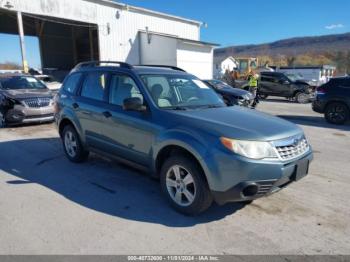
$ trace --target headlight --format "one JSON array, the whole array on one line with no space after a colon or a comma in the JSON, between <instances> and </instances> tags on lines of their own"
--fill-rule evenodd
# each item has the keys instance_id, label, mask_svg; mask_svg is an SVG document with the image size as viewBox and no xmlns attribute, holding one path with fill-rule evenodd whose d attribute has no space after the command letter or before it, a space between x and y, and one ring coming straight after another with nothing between
<instances>
[{"instance_id":1,"label":"headlight","mask_svg":"<svg viewBox=\"0 0 350 262\"><path fill-rule=\"evenodd\" d=\"M238 140L221 137L220 139L222 144L227 148L235 153L248 158L255 159L274 158L278 158L278 157L273 147L269 142L253 141Z\"/></svg>"}]
</instances>

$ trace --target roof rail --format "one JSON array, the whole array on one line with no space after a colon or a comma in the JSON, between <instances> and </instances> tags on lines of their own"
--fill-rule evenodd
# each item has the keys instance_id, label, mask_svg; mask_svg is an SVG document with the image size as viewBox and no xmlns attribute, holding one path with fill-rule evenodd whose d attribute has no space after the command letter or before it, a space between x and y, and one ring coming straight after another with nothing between
<instances>
[{"instance_id":1,"label":"roof rail","mask_svg":"<svg viewBox=\"0 0 350 262\"><path fill-rule=\"evenodd\" d=\"M146 65L136 65L139 66L150 67L154 67L167 68L179 71L186 72L185 70L175 66L161 65L150 65L144 64Z\"/></svg>"},{"instance_id":2,"label":"roof rail","mask_svg":"<svg viewBox=\"0 0 350 262\"><path fill-rule=\"evenodd\" d=\"M77 64L73 69L73 70L77 70L84 67L92 67L97 66L103 64L112 64L119 65L119 67L123 68L132 69L133 67L133 66L127 63L118 61L88 61L86 62L82 62Z\"/></svg>"}]
</instances>

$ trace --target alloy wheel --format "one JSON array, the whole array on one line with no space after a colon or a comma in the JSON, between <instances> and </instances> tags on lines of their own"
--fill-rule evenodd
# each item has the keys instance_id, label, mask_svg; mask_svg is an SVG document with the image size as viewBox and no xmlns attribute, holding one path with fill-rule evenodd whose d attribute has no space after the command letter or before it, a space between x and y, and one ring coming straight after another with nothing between
<instances>
[{"instance_id":1,"label":"alloy wheel","mask_svg":"<svg viewBox=\"0 0 350 262\"><path fill-rule=\"evenodd\" d=\"M340 105L336 105L336 106L331 107L327 113L328 113L328 116L331 121L336 123L345 121L346 119L346 112L344 106Z\"/></svg>"},{"instance_id":2,"label":"alloy wheel","mask_svg":"<svg viewBox=\"0 0 350 262\"><path fill-rule=\"evenodd\" d=\"M196 188L195 183L193 177L190 172L183 167L179 165L175 165L168 169L166 176L166 186L169 194L175 203L181 206L187 206L191 205L194 201L196 196Z\"/></svg>"},{"instance_id":3,"label":"alloy wheel","mask_svg":"<svg viewBox=\"0 0 350 262\"><path fill-rule=\"evenodd\" d=\"M309 101L309 97L308 95L304 93L301 93L297 95L297 101L298 103L302 103L303 104L308 102Z\"/></svg>"},{"instance_id":4,"label":"alloy wheel","mask_svg":"<svg viewBox=\"0 0 350 262\"><path fill-rule=\"evenodd\" d=\"M68 155L73 158L76 156L77 152L77 140L75 136L71 131L67 131L65 134L64 141L65 147Z\"/></svg>"}]
</instances>

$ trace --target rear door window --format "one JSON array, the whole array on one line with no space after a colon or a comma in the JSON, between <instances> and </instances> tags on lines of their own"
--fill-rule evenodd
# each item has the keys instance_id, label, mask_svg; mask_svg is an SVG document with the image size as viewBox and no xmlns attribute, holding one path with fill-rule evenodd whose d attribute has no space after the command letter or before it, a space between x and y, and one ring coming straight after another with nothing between
<instances>
[{"instance_id":1,"label":"rear door window","mask_svg":"<svg viewBox=\"0 0 350 262\"><path fill-rule=\"evenodd\" d=\"M107 73L103 72L91 72L89 73L88 73L84 80L82 87L81 94L82 97L88 98L100 101L104 101L104 94L107 83Z\"/></svg>"}]
</instances>

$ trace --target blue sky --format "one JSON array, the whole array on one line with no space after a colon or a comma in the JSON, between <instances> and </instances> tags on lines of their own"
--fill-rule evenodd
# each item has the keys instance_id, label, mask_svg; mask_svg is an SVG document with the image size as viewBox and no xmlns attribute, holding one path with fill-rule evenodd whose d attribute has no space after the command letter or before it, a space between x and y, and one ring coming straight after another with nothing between
<instances>
[{"instance_id":1,"label":"blue sky","mask_svg":"<svg viewBox=\"0 0 350 262\"><path fill-rule=\"evenodd\" d=\"M201 35L201 40L218 43L223 46L264 43L286 38L299 36L320 35L350 32L350 1L348 0L269 0L215 0L210 1L190 0L126 0L121 2L129 4L205 22L208 24L208 28L202 28ZM7 61L21 62L18 37L0 34L0 62ZM40 66L40 61L38 43L36 37L26 37L26 42L28 61L31 66Z\"/></svg>"}]
</instances>

